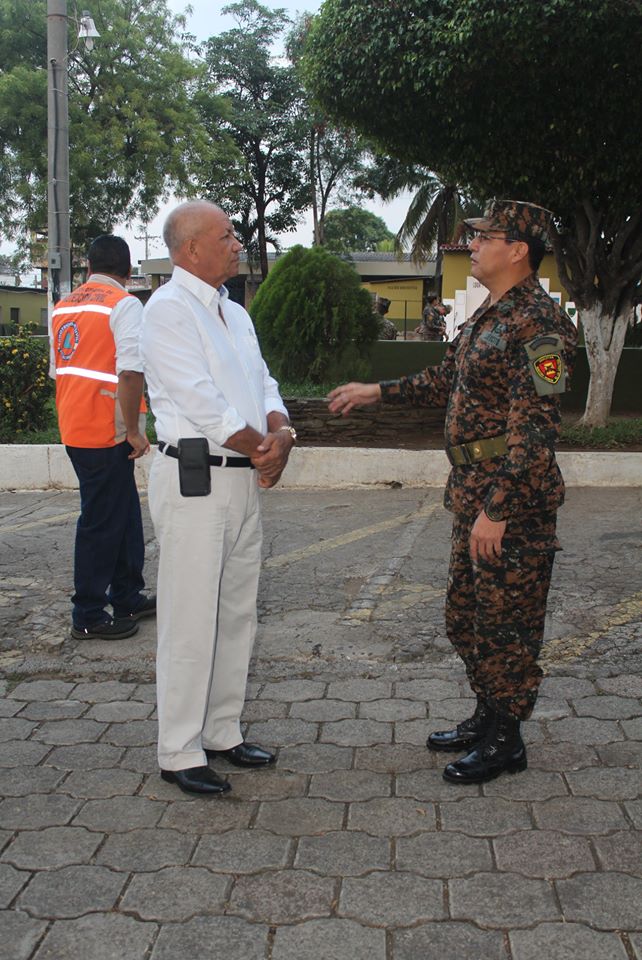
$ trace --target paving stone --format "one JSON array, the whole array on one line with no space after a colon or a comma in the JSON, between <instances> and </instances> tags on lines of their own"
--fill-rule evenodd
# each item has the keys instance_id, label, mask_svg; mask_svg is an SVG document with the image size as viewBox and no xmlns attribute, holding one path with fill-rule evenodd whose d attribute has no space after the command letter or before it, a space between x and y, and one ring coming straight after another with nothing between
<instances>
[{"instance_id":1,"label":"paving stone","mask_svg":"<svg viewBox=\"0 0 642 960\"><path fill-rule=\"evenodd\" d=\"M87 770L101 768L110 768L116 766L123 755L123 749L106 744L95 743L93 744L81 744L70 746L61 746L52 750L46 761L47 765L70 770Z\"/></svg>"},{"instance_id":2,"label":"paving stone","mask_svg":"<svg viewBox=\"0 0 642 960\"><path fill-rule=\"evenodd\" d=\"M605 873L579 874L570 879L558 881L556 885L566 920L582 922L599 929L626 930L640 930L640 905L642 901L642 879L631 877L623 873L611 872Z\"/></svg>"},{"instance_id":3,"label":"paving stone","mask_svg":"<svg viewBox=\"0 0 642 960\"><path fill-rule=\"evenodd\" d=\"M124 768L149 774L154 773L158 776L159 767L157 753L157 748L155 744L151 744L141 747L129 747L121 754L120 765ZM121 750L123 748L112 748Z\"/></svg>"},{"instance_id":4,"label":"paving stone","mask_svg":"<svg viewBox=\"0 0 642 960\"><path fill-rule=\"evenodd\" d=\"M302 837L299 842L295 862L295 867L314 871L325 875L336 876L357 876L376 869L385 870L390 866L390 842L387 838L370 836L366 833L354 831L329 832L321 837Z\"/></svg>"},{"instance_id":5,"label":"paving stone","mask_svg":"<svg viewBox=\"0 0 642 960\"><path fill-rule=\"evenodd\" d=\"M323 797L330 800L351 802L369 799L376 797L390 797L392 792L392 777L388 774L381 774L365 770L351 770L313 775L310 781L309 796L314 797Z\"/></svg>"},{"instance_id":6,"label":"paving stone","mask_svg":"<svg viewBox=\"0 0 642 960\"><path fill-rule=\"evenodd\" d=\"M600 834L627 828L627 823L620 809L616 803L581 797L563 797L541 802L535 802L532 807L537 827L577 834Z\"/></svg>"},{"instance_id":7,"label":"paving stone","mask_svg":"<svg viewBox=\"0 0 642 960\"><path fill-rule=\"evenodd\" d=\"M231 884L228 877L214 874L204 868L192 866L164 867L156 872L135 874L119 906L122 912L134 912L144 920L183 921L199 915L223 912Z\"/></svg>"},{"instance_id":8,"label":"paving stone","mask_svg":"<svg viewBox=\"0 0 642 960\"><path fill-rule=\"evenodd\" d=\"M364 748L358 748L355 752L355 768L397 774L426 768L435 767L439 764L443 767L443 757L438 757L432 752L425 750L425 736L422 750L411 744L387 744Z\"/></svg>"},{"instance_id":9,"label":"paving stone","mask_svg":"<svg viewBox=\"0 0 642 960\"><path fill-rule=\"evenodd\" d=\"M74 687L74 683L66 682L58 680L37 680L33 681L24 681L20 683L11 691L5 694L9 698L25 701L34 701L57 700L66 699ZM82 699L79 697L74 697L74 699Z\"/></svg>"},{"instance_id":10,"label":"paving stone","mask_svg":"<svg viewBox=\"0 0 642 960\"><path fill-rule=\"evenodd\" d=\"M0 718L0 743L18 740L26 740L35 728L37 723L16 717L10 717L6 718Z\"/></svg>"},{"instance_id":11,"label":"paving stone","mask_svg":"<svg viewBox=\"0 0 642 960\"><path fill-rule=\"evenodd\" d=\"M353 921L333 918L308 922L291 927L277 927L271 956L272 960L332 960L386 960L386 952L385 931L365 927Z\"/></svg>"},{"instance_id":12,"label":"paving stone","mask_svg":"<svg viewBox=\"0 0 642 960\"><path fill-rule=\"evenodd\" d=\"M117 681L82 682L75 687L73 694L74 699L93 703L129 700L138 688L136 684Z\"/></svg>"},{"instance_id":13,"label":"paving stone","mask_svg":"<svg viewBox=\"0 0 642 960\"><path fill-rule=\"evenodd\" d=\"M498 867L500 871L519 873L532 877L540 877L546 879L570 876L574 873L582 871L587 872L595 869L595 864L588 838L568 835L552 831L534 830L516 832L509 835L496 838L493 842Z\"/></svg>"},{"instance_id":14,"label":"paving stone","mask_svg":"<svg viewBox=\"0 0 642 960\"><path fill-rule=\"evenodd\" d=\"M17 701L5 698L0 698L0 717L12 717L24 708L24 704L19 701Z\"/></svg>"},{"instance_id":15,"label":"paving stone","mask_svg":"<svg viewBox=\"0 0 642 960\"><path fill-rule=\"evenodd\" d=\"M65 777L65 772L54 768L46 767L17 767L13 768L0 768L0 796L22 796L39 793L48 793L55 790L56 785Z\"/></svg>"},{"instance_id":16,"label":"paving stone","mask_svg":"<svg viewBox=\"0 0 642 960\"><path fill-rule=\"evenodd\" d=\"M95 770L72 772L61 786L60 791L75 797L98 799L113 797L121 795L132 795L136 793L143 779L143 775L118 768L103 768Z\"/></svg>"},{"instance_id":17,"label":"paving stone","mask_svg":"<svg viewBox=\"0 0 642 960\"><path fill-rule=\"evenodd\" d=\"M138 684L129 698L134 700L156 704L157 698L156 684Z\"/></svg>"},{"instance_id":18,"label":"paving stone","mask_svg":"<svg viewBox=\"0 0 642 960\"><path fill-rule=\"evenodd\" d=\"M8 688L8 684L7 680L0 680L0 696L4 697L6 693Z\"/></svg>"},{"instance_id":19,"label":"paving stone","mask_svg":"<svg viewBox=\"0 0 642 960\"><path fill-rule=\"evenodd\" d=\"M123 874L118 874L99 866L77 865L39 873L34 876L26 890L22 892L17 902L18 908L26 910L36 916L52 919L77 917L81 914L112 910L123 888L126 878Z\"/></svg>"},{"instance_id":20,"label":"paving stone","mask_svg":"<svg viewBox=\"0 0 642 960\"><path fill-rule=\"evenodd\" d=\"M600 761L606 766L626 766L639 769L642 765L642 742L638 741L626 741L598 747L597 751Z\"/></svg>"},{"instance_id":21,"label":"paving stone","mask_svg":"<svg viewBox=\"0 0 642 960\"><path fill-rule=\"evenodd\" d=\"M285 702L256 700L245 704L243 710L241 719L243 723L248 723L263 720L285 718L287 715L289 705ZM310 719L305 716L304 719Z\"/></svg>"},{"instance_id":22,"label":"paving stone","mask_svg":"<svg viewBox=\"0 0 642 960\"><path fill-rule=\"evenodd\" d=\"M269 871L255 875L240 877L236 882L230 898L229 912L241 915L251 920L272 924L285 923L329 916L332 911L336 883L333 878L320 876L303 870Z\"/></svg>"},{"instance_id":23,"label":"paving stone","mask_svg":"<svg viewBox=\"0 0 642 960\"><path fill-rule=\"evenodd\" d=\"M18 893L29 880L31 875L27 872L19 870L9 863L0 863L0 909L4 910L7 909Z\"/></svg>"},{"instance_id":24,"label":"paving stone","mask_svg":"<svg viewBox=\"0 0 642 960\"><path fill-rule=\"evenodd\" d=\"M35 794L22 797L12 797L0 801L0 823L4 828L21 830L28 829L37 829L50 826L63 825L69 822L80 806L80 801L68 797L42 794Z\"/></svg>"},{"instance_id":25,"label":"paving stone","mask_svg":"<svg viewBox=\"0 0 642 960\"><path fill-rule=\"evenodd\" d=\"M613 694L617 696L642 698L642 676L628 674L607 678L600 678L596 680L596 685L599 691L603 691L609 694Z\"/></svg>"},{"instance_id":26,"label":"paving stone","mask_svg":"<svg viewBox=\"0 0 642 960\"><path fill-rule=\"evenodd\" d=\"M113 834L108 837L96 857L97 862L118 871L124 872L143 873L147 871L155 871L167 866L181 866L188 863L196 842L196 837L179 831L155 829L137 829L120 834Z\"/></svg>"},{"instance_id":27,"label":"paving stone","mask_svg":"<svg viewBox=\"0 0 642 960\"><path fill-rule=\"evenodd\" d=\"M247 732L247 739L269 747L292 746L316 742L318 732L318 725L301 720L287 719L276 719L256 722L250 725Z\"/></svg>"},{"instance_id":28,"label":"paving stone","mask_svg":"<svg viewBox=\"0 0 642 960\"><path fill-rule=\"evenodd\" d=\"M642 717L637 717L634 719L621 721L621 726L628 740L642 740Z\"/></svg>"},{"instance_id":29,"label":"paving stone","mask_svg":"<svg viewBox=\"0 0 642 960\"><path fill-rule=\"evenodd\" d=\"M535 748L528 750L528 759L529 769L538 768L564 772L568 770L584 768L598 763L598 757L595 749L586 745L580 745L566 742L553 744L545 743L539 743Z\"/></svg>"},{"instance_id":30,"label":"paving stone","mask_svg":"<svg viewBox=\"0 0 642 960\"><path fill-rule=\"evenodd\" d=\"M389 723L382 723L372 720L361 720L353 719L322 723L320 737L321 742L332 743L337 745L352 746L365 746L392 742L393 725Z\"/></svg>"},{"instance_id":31,"label":"paving stone","mask_svg":"<svg viewBox=\"0 0 642 960\"><path fill-rule=\"evenodd\" d=\"M558 719L567 716L571 713L571 708L569 702L564 699L556 699L540 696L536 702L532 716L532 720Z\"/></svg>"},{"instance_id":32,"label":"paving stone","mask_svg":"<svg viewBox=\"0 0 642 960\"><path fill-rule=\"evenodd\" d=\"M515 874L498 874L487 872L468 878L457 878L448 881L451 915L456 919L466 919L473 917L480 926L492 928L515 927L528 927L539 921L559 919L559 912L551 886L543 880L528 878Z\"/></svg>"},{"instance_id":33,"label":"paving stone","mask_svg":"<svg viewBox=\"0 0 642 960\"><path fill-rule=\"evenodd\" d=\"M391 699L382 699L364 702L359 705L359 718L393 722L426 718L426 709L424 704L415 700Z\"/></svg>"},{"instance_id":34,"label":"paving stone","mask_svg":"<svg viewBox=\"0 0 642 960\"><path fill-rule=\"evenodd\" d=\"M636 934L631 934L629 938L635 959L636 960L642 960L642 934Z\"/></svg>"},{"instance_id":35,"label":"paving stone","mask_svg":"<svg viewBox=\"0 0 642 960\"><path fill-rule=\"evenodd\" d=\"M246 800L270 800L285 799L291 797L300 797L305 794L308 779L306 775L283 772L276 766L265 770L238 772L231 773L228 778L232 786L232 792L235 801ZM218 768L220 773L225 772L222 764Z\"/></svg>"},{"instance_id":36,"label":"paving stone","mask_svg":"<svg viewBox=\"0 0 642 960\"><path fill-rule=\"evenodd\" d=\"M544 923L531 930L510 931L509 937L514 960L540 960L545 957L549 960L612 960L626 960L627 954L620 939L616 934L602 933L574 923Z\"/></svg>"},{"instance_id":37,"label":"paving stone","mask_svg":"<svg viewBox=\"0 0 642 960\"><path fill-rule=\"evenodd\" d=\"M405 721L397 722L394 727L394 739L396 744L413 744L416 748L425 749L428 735L437 730L448 729L452 727L452 723L444 718L434 718L436 719Z\"/></svg>"},{"instance_id":38,"label":"paving stone","mask_svg":"<svg viewBox=\"0 0 642 960\"><path fill-rule=\"evenodd\" d=\"M607 769L597 768L568 772L567 777L571 791L574 795L593 797L606 800L619 800L634 799L638 797L642 791L642 780L639 770L612 767Z\"/></svg>"},{"instance_id":39,"label":"paving stone","mask_svg":"<svg viewBox=\"0 0 642 960\"><path fill-rule=\"evenodd\" d=\"M319 681L300 679L302 680L286 680L266 683L259 695L258 699L291 702L322 698L325 692L326 684Z\"/></svg>"},{"instance_id":40,"label":"paving stone","mask_svg":"<svg viewBox=\"0 0 642 960\"><path fill-rule=\"evenodd\" d=\"M544 721L529 721L523 725L521 731L523 740L527 747L541 743L546 739L546 727Z\"/></svg>"},{"instance_id":41,"label":"paving stone","mask_svg":"<svg viewBox=\"0 0 642 960\"><path fill-rule=\"evenodd\" d=\"M512 800L543 800L557 796L568 796L568 789L561 775L557 773L528 769L518 776L502 776L482 786L483 792L485 796L500 796Z\"/></svg>"},{"instance_id":42,"label":"paving stone","mask_svg":"<svg viewBox=\"0 0 642 960\"><path fill-rule=\"evenodd\" d=\"M257 829L233 830L214 836L206 836L201 838L191 860L192 864L208 867L211 871L234 874L252 873L265 869L275 870L287 866L290 860L294 840Z\"/></svg>"},{"instance_id":43,"label":"paving stone","mask_svg":"<svg viewBox=\"0 0 642 960\"><path fill-rule=\"evenodd\" d=\"M375 836L400 836L423 831L431 831L436 828L435 809L433 804L398 798L380 798L349 805L348 829L364 831Z\"/></svg>"},{"instance_id":44,"label":"paving stone","mask_svg":"<svg viewBox=\"0 0 642 960\"><path fill-rule=\"evenodd\" d=\"M393 952L395 960L507 960L502 934L494 931L483 931L469 923L440 922L424 924L412 930L401 930L392 932Z\"/></svg>"},{"instance_id":45,"label":"paving stone","mask_svg":"<svg viewBox=\"0 0 642 960\"><path fill-rule=\"evenodd\" d=\"M70 719L66 720L44 722L33 735L34 740L55 745L66 745L96 742L108 726L93 720L81 719Z\"/></svg>"},{"instance_id":46,"label":"paving stone","mask_svg":"<svg viewBox=\"0 0 642 960\"><path fill-rule=\"evenodd\" d=\"M611 720L603 720L586 717L569 717L559 720L546 722L550 738L553 742L557 741L593 745L610 743L624 739L622 731L618 723Z\"/></svg>"},{"instance_id":47,"label":"paving stone","mask_svg":"<svg viewBox=\"0 0 642 960\"><path fill-rule=\"evenodd\" d=\"M604 870L629 873L635 876L642 876L642 836L639 832L623 831L606 836L593 838L593 845L596 851L599 863Z\"/></svg>"},{"instance_id":48,"label":"paving stone","mask_svg":"<svg viewBox=\"0 0 642 960\"><path fill-rule=\"evenodd\" d=\"M108 914L97 913L72 920L57 920L48 932L36 955L34 960L87 960L89 946L91 960L137 960L146 956L157 929L156 924L144 923L132 918L113 913Z\"/></svg>"},{"instance_id":49,"label":"paving stone","mask_svg":"<svg viewBox=\"0 0 642 960\"><path fill-rule=\"evenodd\" d=\"M256 804L236 801L229 797L219 797L188 800L183 800L178 788L174 788L178 798L169 805L159 824L164 829L169 828L192 834L202 834L219 833L233 829L246 829L255 814Z\"/></svg>"},{"instance_id":50,"label":"paving stone","mask_svg":"<svg viewBox=\"0 0 642 960\"><path fill-rule=\"evenodd\" d=\"M88 704L76 700L68 699L68 700L33 702L26 705L21 711L20 716L35 721L48 721L78 718L88 709Z\"/></svg>"},{"instance_id":51,"label":"paving stone","mask_svg":"<svg viewBox=\"0 0 642 960\"><path fill-rule=\"evenodd\" d=\"M328 698L351 701L361 703L365 701L389 698L392 693L392 683L383 680L361 679L351 679L349 680L337 680L330 683L328 689Z\"/></svg>"},{"instance_id":52,"label":"paving stone","mask_svg":"<svg viewBox=\"0 0 642 960\"><path fill-rule=\"evenodd\" d=\"M91 832L79 827L62 826L45 828L40 830L22 830L3 852L2 859L13 864L19 868L29 870L39 870L56 869L63 866L87 863L95 853L103 839L103 835Z\"/></svg>"},{"instance_id":53,"label":"paving stone","mask_svg":"<svg viewBox=\"0 0 642 960\"><path fill-rule=\"evenodd\" d=\"M35 766L40 763L43 759L51 750L50 746L37 743L33 741L24 741L19 740L3 743L0 752L0 767L11 768L24 765Z\"/></svg>"},{"instance_id":54,"label":"paving stone","mask_svg":"<svg viewBox=\"0 0 642 960\"><path fill-rule=\"evenodd\" d=\"M473 798L464 798L458 801L440 803L441 829L467 833L474 836L494 836L514 831L531 829L532 821L527 805L493 797L477 797ZM457 792L457 786L453 784L453 790Z\"/></svg>"},{"instance_id":55,"label":"paving stone","mask_svg":"<svg viewBox=\"0 0 642 960\"><path fill-rule=\"evenodd\" d=\"M156 744L158 735L158 725L156 720L133 720L125 724L112 723L101 738L101 742L108 743L118 746L142 746L150 744Z\"/></svg>"},{"instance_id":56,"label":"paving stone","mask_svg":"<svg viewBox=\"0 0 642 960\"><path fill-rule=\"evenodd\" d=\"M630 818L636 828L642 830L642 800L638 800L636 801L629 801L624 804L625 809L627 814Z\"/></svg>"},{"instance_id":57,"label":"paving stone","mask_svg":"<svg viewBox=\"0 0 642 960\"><path fill-rule=\"evenodd\" d=\"M291 704L290 716L312 722L322 722L355 718L357 706L355 703L340 700L320 699Z\"/></svg>"},{"instance_id":58,"label":"paving stone","mask_svg":"<svg viewBox=\"0 0 642 960\"><path fill-rule=\"evenodd\" d=\"M475 710L476 704L476 700L469 697L458 697L454 698L445 698L429 705L429 718L437 717L443 720L449 721L451 727L460 722L472 716Z\"/></svg>"},{"instance_id":59,"label":"paving stone","mask_svg":"<svg viewBox=\"0 0 642 960\"><path fill-rule=\"evenodd\" d=\"M323 799L309 798L299 798L279 801L265 802L261 804L256 822L257 826L282 835L302 836L324 833L329 830L341 829L344 815L344 803L333 803Z\"/></svg>"},{"instance_id":60,"label":"paving stone","mask_svg":"<svg viewBox=\"0 0 642 960\"><path fill-rule=\"evenodd\" d=\"M453 800L453 786L444 780L442 774L443 767L449 758L441 754L439 767L431 769L425 769L405 774L400 774L396 779L396 795L402 797L411 797L420 801ZM466 796L479 796L480 792L479 785L461 785L457 795Z\"/></svg>"},{"instance_id":61,"label":"paving stone","mask_svg":"<svg viewBox=\"0 0 642 960\"><path fill-rule=\"evenodd\" d=\"M151 960L177 960L180 956L184 960L205 960L203 952L204 945L215 945L217 957L226 960L265 960L268 937L268 928L234 917L198 917L185 923L163 925L151 955ZM210 960L215 960L215 954L209 953Z\"/></svg>"},{"instance_id":62,"label":"paving stone","mask_svg":"<svg viewBox=\"0 0 642 960\"><path fill-rule=\"evenodd\" d=\"M352 764L353 752L351 748L337 746L330 744L316 744L282 748L279 753L279 768L297 772L313 774L323 772L349 769Z\"/></svg>"},{"instance_id":63,"label":"paving stone","mask_svg":"<svg viewBox=\"0 0 642 960\"><path fill-rule=\"evenodd\" d=\"M0 850L4 850L4 849L12 839L14 836L14 831L8 830L4 830L0 829Z\"/></svg>"},{"instance_id":64,"label":"paving stone","mask_svg":"<svg viewBox=\"0 0 642 960\"><path fill-rule=\"evenodd\" d=\"M168 804L153 801L137 796L122 796L113 798L90 800L86 802L75 818L74 825L86 826L92 830L99 830L107 833L114 832L124 832L141 827L152 827L157 825Z\"/></svg>"},{"instance_id":65,"label":"paving stone","mask_svg":"<svg viewBox=\"0 0 642 960\"><path fill-rule=\"evenodd\" d=\"M134 720L146 720L154 710L154 704L132 701L118 701L95 704L87 711L86 718L109 723L123 723Z\"/></svg>"},{"instance_id":66,"label":"paving stone","mask_svg":"<svg viewBox=\"0 0 642 960\"><path fill-rule=\"evenodd\" d=\"M395 684L395 696L402 698L420 700L428 705L433 701L455 698L459 697L461 692L459 684L453 681L434 679L418 679L406 681L400 681Z\"/></svg>"},{"instance_id":67,"label":"paving stone","mask_svg":"<svg viewBox=\"0 0 642 960\"><path fill-rule=\"evenodd\" d=\"M0 918L0 960L29 960L35 946L46 929L47 922L32 918L25 913L16 911L6 911Z\"/></svg>"},{"instance_id":68,"label":"paving stone","mask_svg":"<svg viewBox=\"0 0 642 960\"><path fill-rule=\"evenodd\" d=\"M443 885L441 880L423 878L411 873L388 873L378 872L359 878L348 878L343 882L337 914L371 925L400 926L412 926L419 922L440 919L446 916Z\"/></svg>"},{"instance_id":69,"label":"paving stone","mask_svg":"<svg viewBox=\"0 0 642 960\"><path fill-rule=\"evenodd\" d=\"M562 676L558 677L545 677L540 687L540 695L550 697L556 699L574 699L594 695L596 692L595 685L589 680L567 676Z\"/></svg>"},{"instance_id":70,"label":"paving stone","mask_svg":"<svg viewBox=\"0 0 642 960\"><path fill-rule=\"evenodd\" d=\"M639 699L601 694L597 696L588 697L572 702L577 715L608 719L625 719L639 717L642 710L642 706Z\"/></svg>"},{"instance_id":71,"label":"paving stone","mask_svg":"<svg viewBox=\"0 0 642 960\"><path fill-rule=\"evenodd\" d=\"M492 870L493 864L489 840L469 836L463 833L445 832L438 831L410 838L398 838L396 845L396 869L406 871L413 871L427 877L443 878L467 875L482 871Z\"/></svg>"}]
</instances>

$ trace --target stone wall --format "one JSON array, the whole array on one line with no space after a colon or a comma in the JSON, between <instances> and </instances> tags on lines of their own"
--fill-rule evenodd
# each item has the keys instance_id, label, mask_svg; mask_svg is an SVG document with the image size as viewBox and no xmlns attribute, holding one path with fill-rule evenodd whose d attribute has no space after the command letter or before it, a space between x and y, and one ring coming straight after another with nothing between
<instances>
[{"instance_id":1,"label":"stone wall","mask_svg":"<svg viewBox=\"0 0 642 960\"><path fill-rule=\"evenodd\" d=\"M330 414L325 400L321 398L284 398L301 445L323 445L401 447L409 445L416 446L418 438L431 436L436 437L439 446L443 434L444 410L387 406L378 404L352 411L347 417Z\"/></svg>"}]
</instances>

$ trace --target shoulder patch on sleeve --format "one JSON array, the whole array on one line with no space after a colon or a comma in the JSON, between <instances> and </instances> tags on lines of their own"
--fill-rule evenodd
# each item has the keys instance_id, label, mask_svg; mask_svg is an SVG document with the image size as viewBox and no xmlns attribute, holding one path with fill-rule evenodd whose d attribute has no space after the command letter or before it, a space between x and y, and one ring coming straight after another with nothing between
<instances>
[{"instance_id":1,"label":"shoulder patch on sleeve","mask_svg":"<svg viewBox=\"0 0 642 960\"><path fill-rule=\"evenodd\" d=\"M537 394L541 396L566 393L567 373L563 357L563 341L560 336L553 334L539 335L524 345L529 361L529 367Z\"/></svg>"}]
</instances>

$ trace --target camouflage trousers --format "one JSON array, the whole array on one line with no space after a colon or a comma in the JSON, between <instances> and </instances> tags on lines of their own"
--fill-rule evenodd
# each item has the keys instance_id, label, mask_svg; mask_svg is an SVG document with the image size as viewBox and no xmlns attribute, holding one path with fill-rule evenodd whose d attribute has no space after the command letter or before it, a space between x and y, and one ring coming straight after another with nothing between
<instances>
[{"instance_id":1,"label":"camouflage trousers","mask_svg":"<svg viewBox=\"0 0 642 960\"><path fill-rule=\"evenodd\" d=\"M468 547L473 519L454 517L452 547L446 601L446 626L449 639L464 663L472 690L500 712L523 720L528 718L533 710L543 672L537 662L543 639L546 605L555 553L560 547L555 535L555 512L509 520L502 544L502 556L492 562L482 560L472 563Z\"/></svg>"}]
</instances>

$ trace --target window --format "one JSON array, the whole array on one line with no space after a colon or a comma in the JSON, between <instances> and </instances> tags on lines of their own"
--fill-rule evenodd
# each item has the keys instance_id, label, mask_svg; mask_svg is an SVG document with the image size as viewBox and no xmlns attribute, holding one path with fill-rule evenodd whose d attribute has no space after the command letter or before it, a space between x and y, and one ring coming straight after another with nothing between
<instances>
[{"instance_id":1,"label":"window","mask_svg":"<svg viewBox=\"0 0 642 960\"><path fill-rule=\"evenodd\" d=\"M10 320L11 324L19 325L20 321L20 307L10 307Z\"/></svg>"}]
</instances>

